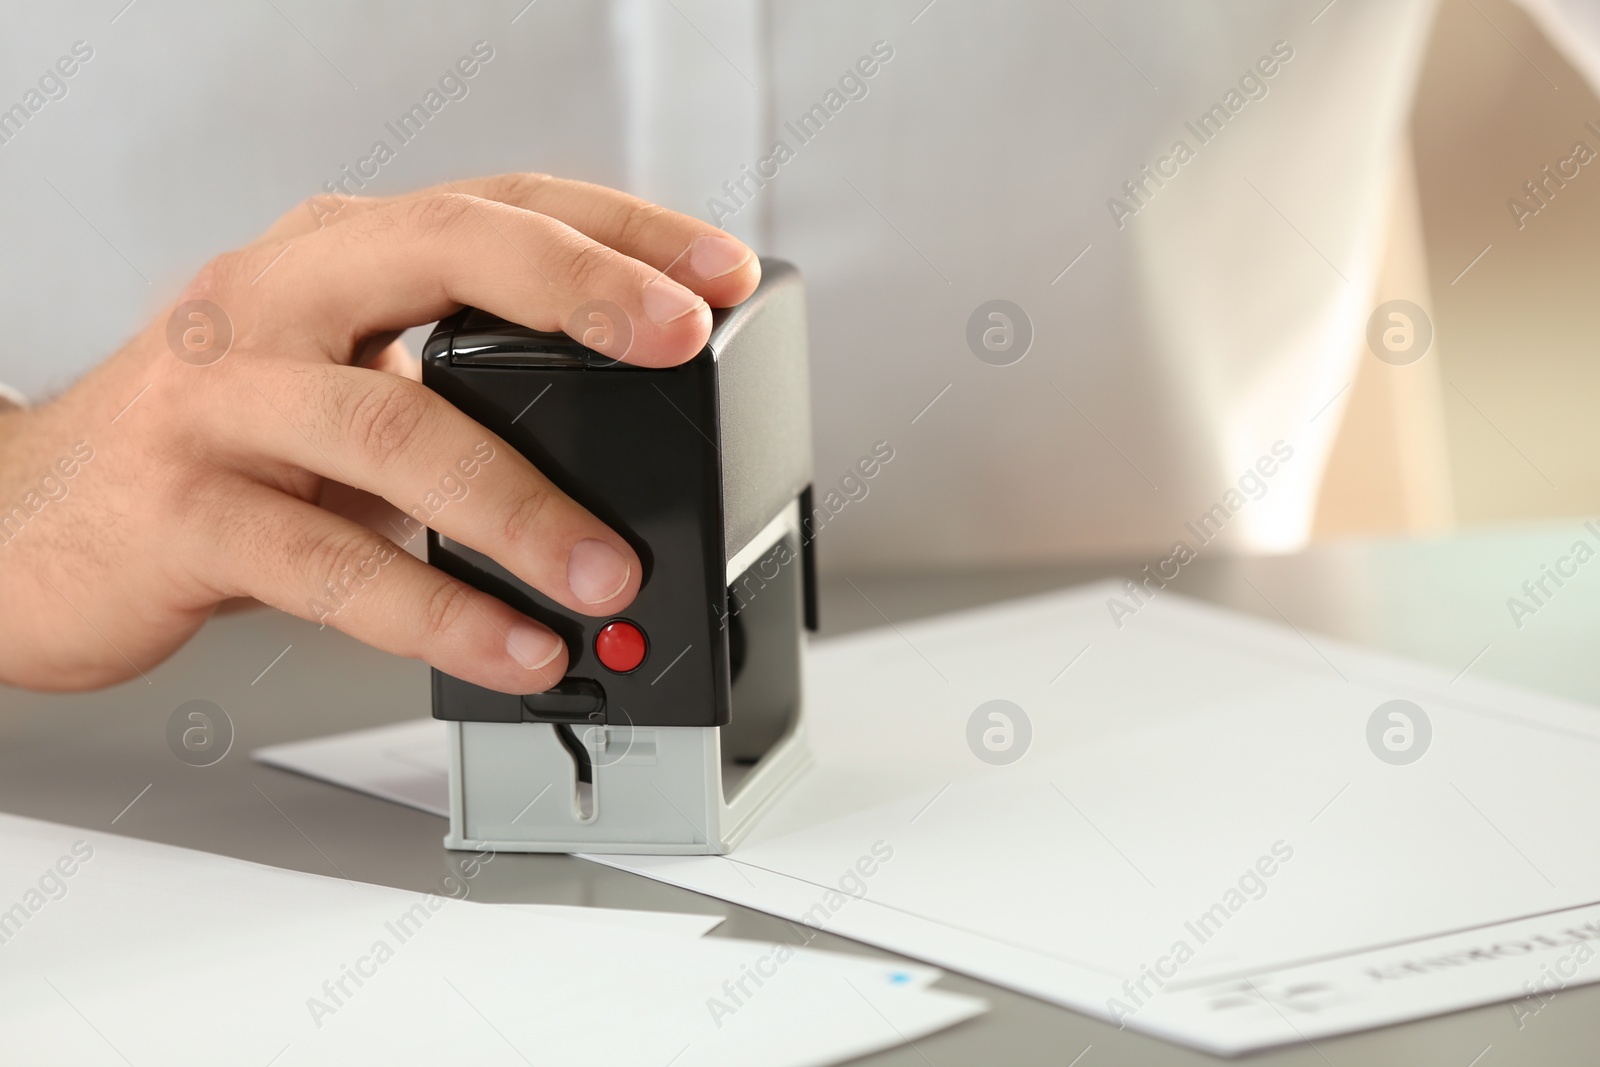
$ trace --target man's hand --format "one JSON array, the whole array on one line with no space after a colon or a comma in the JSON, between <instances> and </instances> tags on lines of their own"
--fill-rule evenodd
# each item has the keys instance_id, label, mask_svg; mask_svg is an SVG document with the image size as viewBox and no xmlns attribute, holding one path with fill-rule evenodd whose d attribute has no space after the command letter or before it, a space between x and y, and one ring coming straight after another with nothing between
<instances>
[{"instance_id":1,"label":"man's hand","mask_svg":"<svg viewBox=\"0 0 1600 1067\"><path fill-rule=\"evenodd\" d=\"M0 681L41 689L94 688L134 676L168 657L229 597L251 597L495 690L523 693L545 689L566 673L567 650L551 630L417 560L381 535L347 517L383 500L406 512L423 503L435 530L488 555L566 608L593 615L614 614L633 600L641 579L639 559L625 541L557 489L515 450L415 381L415 361L394 341L400 332L471 305L540 330L562 330L588 301L607 300L630 319L628 362L657 367L680 364L700 351L710 334L711 308L742 302L759 283L759 263L746 246L707 224L602 187L534 175L512 175L456 184L394 199L348 200L335 211L298 206L255 243L207 263L180 299L174 329L170 310L58 400L30 412L0 414ZM189 301L209 301L225 318L185 318ZM364 578L352 595L338 596L341 574ZM232 329L222 358L215 332Z\"/></svg>"}]
</instances>

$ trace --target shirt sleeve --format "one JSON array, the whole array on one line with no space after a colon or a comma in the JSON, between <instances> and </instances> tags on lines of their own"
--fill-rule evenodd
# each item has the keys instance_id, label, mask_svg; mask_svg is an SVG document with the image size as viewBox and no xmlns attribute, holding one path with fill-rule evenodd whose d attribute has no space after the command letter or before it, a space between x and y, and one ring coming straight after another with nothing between
<instances>
[{"instance_id":1,"label":"shirt sleeve","mask_svg":"<svg viewBox=\"0 0 1600 1067\"><path fill-rule=\"evenodd\" d=\"M1591 0L1517 0L1520 5L1536 23L1554 47L1585 79L1592 90L1600 92L1600 7Z\"/></svg>"}]
</instances>

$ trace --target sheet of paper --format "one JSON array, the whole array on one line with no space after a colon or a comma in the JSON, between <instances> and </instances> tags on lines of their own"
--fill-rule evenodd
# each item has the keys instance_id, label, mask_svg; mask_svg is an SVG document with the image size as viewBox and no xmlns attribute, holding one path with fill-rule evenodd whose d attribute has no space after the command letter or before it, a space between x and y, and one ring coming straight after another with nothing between
<instances>
[{"instance_id":1,"label":"sheet of paper","mask_svg":"<svg viewBox=\"0 0 1600 1067\"><path fill-rule=\"evenodd\" d=\"M257 761L335 784L350 787L405 806L448 817L448 787L445 724L439 720L425 719L305 741L259 747L251 754Z\"/></svg>"},{"instance_id":2,"label":"sheet of paper","mask_svg":"<svg viewBox=\"0 0 1600 1067\"><path fill-rule=\"evenodd\" d=\"M347 787L440 816L450 817L450 778L445 768L445 724L432 717L315 739L261 747L250 754L261 763Z\"/></svg>"},{"instance_id":3,"label":"sheet of paper","mask_svg":"<svg viewBox=\"0 0 1600 1067\"><path fill-rule=\"evenodd\" d=\"M640 930L698 938L721 924L723 916L617 909L568 905L497 903L495 907L522 911L574 924L591 924L626 930Z\"/></svg>"},{"instance_id":4,"label":"sheet of paper","mask_svg":"<svg viewBox=\"0 0 1600 1067\"><path fill-rule=\"evenodd\" d=\"M92 831L0 815L0 1029L9 1062L208 1064L437 1063L834 1063L913 1039L982 1012L983 1002L929 988L939 971L860 957L693 935L708 924L702 915L664 926L629 912L609 922L603 910L490 905L287 871Z\"/></svg>"},{"instance_id":5,"label":"sheet of paper","mask_svg":"<svg viewBox=\"0 0 1600 1067\"><path fill-rule=\"evenodd\" d=\"M817 763L732 857L590 857L619 867L853 937L1208 1050L1229 1055L1509 999L1534 1012L1533 990L1600 980L1600 850L1586 847L1600 822L1600 713L1573 703L1424 667L1161 594L1117 625L1106 603L1117 587L1104 585L824 643L811 655L806 679Z\"/></svg>"}]
</instances>

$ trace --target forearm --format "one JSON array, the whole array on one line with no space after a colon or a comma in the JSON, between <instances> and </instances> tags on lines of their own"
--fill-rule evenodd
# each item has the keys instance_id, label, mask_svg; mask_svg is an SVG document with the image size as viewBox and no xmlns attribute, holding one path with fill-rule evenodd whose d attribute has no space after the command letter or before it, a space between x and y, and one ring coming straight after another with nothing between
<instances>
[{"instance_id":1,"label":"forearm","mask_svg":"<svg viewBox=\"0 0 1600 1067\"><path fill-rule=\"evenodd\" d=\"M29 411L0 393L0 493L8 492L12 487L25 438L24 433ZM0 534L0 541L5 538ZM8 505L0 504L2 508Z\"/></svg>"}]
</instances>

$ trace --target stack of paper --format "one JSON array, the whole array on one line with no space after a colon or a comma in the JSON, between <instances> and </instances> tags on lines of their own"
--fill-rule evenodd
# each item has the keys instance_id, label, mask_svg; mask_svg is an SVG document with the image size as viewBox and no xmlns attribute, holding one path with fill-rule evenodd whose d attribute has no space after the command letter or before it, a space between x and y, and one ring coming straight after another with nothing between
<instances>
[{"instance_id":1,"label":"stack of paper","mask_svg":"<svg viewBox=\"0 0 1600 1067\"><path fill-rule=\"evenodd\" d=\"M437 893L423 894L287 871L171 847L0 815L0 1032L7 1062L97 1064L481 1063L830 1064L913 1039L984 1011L983 1002L928 988L939 971L804 949L699 936L719 919L577 908L479 904L462 899L485 856L468 855Z\"/></svg>"},{"instance_id":2,"label":"stack of paper","mask_svg":"<svg viewBox=\"0 0 1600 1067\"><path fill-rule=\"evenodd\" d=\"M1317 1038L1503 999L1529 1024L1553 991L1600 976L1600 851L1587 846L1600 826L1600 714L1582 705L1413 664L1161 594L1128 613L1107 608L1120 589L1109 584L825 643L810 658L807 680L816 765L731 857L590 857L606 863L948 966L1119 1023L1226 1054ZM362 789L371 777L311 742L278 749L271 761ZM421 723L344 738L345 750L441 749L439 724ZM866 856L873 866L845 899L823 897Z\"/></svg>"}]
</instances>

